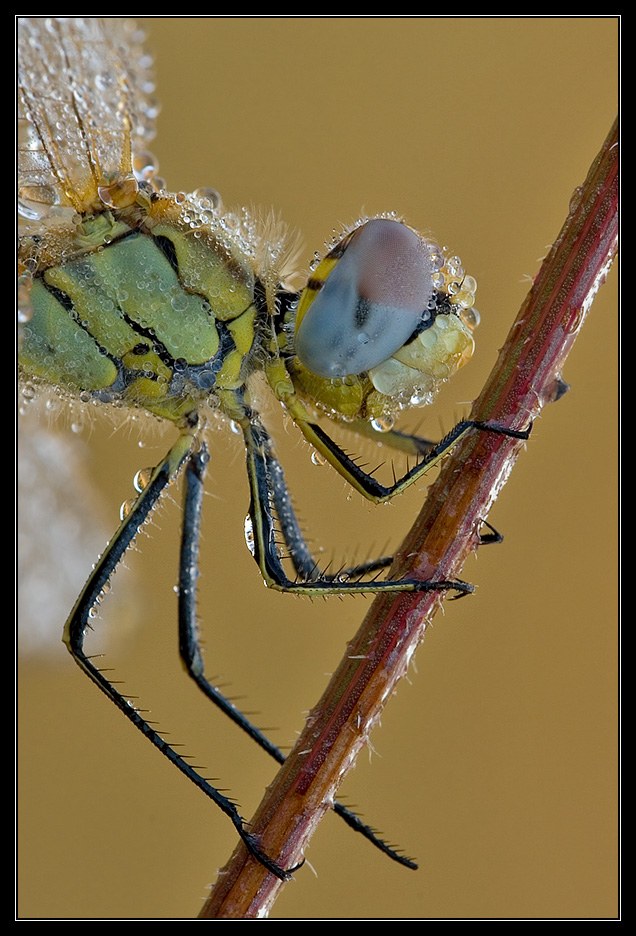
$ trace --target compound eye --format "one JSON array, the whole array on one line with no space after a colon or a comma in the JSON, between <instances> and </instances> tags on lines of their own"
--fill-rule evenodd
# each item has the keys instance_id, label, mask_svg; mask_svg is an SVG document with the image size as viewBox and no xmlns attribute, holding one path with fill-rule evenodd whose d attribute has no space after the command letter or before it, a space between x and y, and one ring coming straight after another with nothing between
<instances>
[{"instance_id":1,"label":"compound eye","mask_svg":"<svg viewBox=\"0 0 636 936\"><path fill-rule=\"evenodd\" d=\"M405 344L429 313L427 308L434 293L432 278L434 272L428 246L415 232L402 223L386 219L373 219L358 229L346 245L342 255L324 281L320 281L321 265L308 289L318 290L308 306L301 300L296 337L296 352L302 364L316 374L328 378L358 375L380 364ZM338 247L322 263L337 255Z\"/></svg>"}]
</instances>

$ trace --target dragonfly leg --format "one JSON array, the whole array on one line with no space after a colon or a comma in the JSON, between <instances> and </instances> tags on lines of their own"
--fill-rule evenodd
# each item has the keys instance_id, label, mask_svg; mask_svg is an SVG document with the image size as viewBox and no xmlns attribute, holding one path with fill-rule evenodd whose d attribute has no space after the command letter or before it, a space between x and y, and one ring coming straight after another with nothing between
<instances>
[{"instance_id":1,"label":"dragonfly leg","mask_svg":"<svg viewBox=\"0 0 636 936\"><path fill-rule=\"evenodd\" d=\"M284 763L285 755L226 698L205 676L203 657L200 646L196 607L198 569L199 565L199 547L203 494L204 476L209 457L206 447L203 447L191 457L185 472L184 507L181 541L178 604L179 638L179 651L186 670L201 690L216 706L280 764Z\"/></svg>"},{"instance_id":2,"label":"dragonfly leg","mask_svg":"<svg viewBox=\"0 0 636 936\"><path fill-rule=\"evenodd\" d=\"M442 460L459 441L475 430L488 432L521 440L528 440L532 426L522 430L511 429L494 422L488 422L473 420L462 420L439 442L431 446L428 440L420 440L424 450L421 460L393 483L389 485L383 485L371 474L366 472L318 425L297 417L292 411L292 417L305 437L348 483L368 499L376 503L382 503L404 490ZM403 437L413 440L418 437Z\"/></svg>"},{"instance_id":3,"label":"dragonfly leg","mask_svg":"<svg viewBox=\"0 0 636 936\"><path fill-rule=\"evenodd\" d=\"M372 423L367 420L358 420L350 425L350 431L381 444L415 457L428 456L439 444L421 436L392 429L384 431L374 428ZM490 531L479 535L479 545L497 544L503 542L503 535L484 519L482 523ZM490 430L497 432L498 428ZM525 433L522 437L527 437Z\"/></svg>"},{"instance_id":4,"label":"dragonfly leg","mask_svg":"<svg viewBox=\"0 0 636 936\"><path fill-rule=\"evenodd\" d=\"M206 447L202 446L200 450L192 454L185 471L184 511L181 544L179 584L179 646L181 657L188 673L208 699L237 725L279 764L285 763L284 753L206 678L200 645L196 611L196 599L204 476L209 457ZM385 842L353 812L339 802L334 802L333 809L351 828L360 833L385 854L402 865L414 869L418 866L410 859L400 854ZM290 537L290 553L301 567L303 551L295 542L298 538L309 556L295 516L289 502L290 512L286 523L282 527L285 538ZM315 563L311 559L311 569L315 569Z\"/></svg>"},{"instance_id":5,"label":"dragonfly leg","mask_svg":"<svg viewBox=\"0 0 636 936\"><path fill-rule=\"evenodd\" d=\"M282 467L269 444L263 450L267 476L270 484L270 495L280 527L289 558L299 578L305 581L310 581L318 577L327 580L336 581L346 578L354 579L390 567L393 561L393 556L384 556L341 569L336 573L321 572L319 564L312 554L307 544L296 515Z\"/></svg>"},{"instance_id":6,"label":"dragonfly leg","mask_svg":"<svg viewBox=\"0 0 636 936\"><path fill-rule=\"evenodd\" d=\"M268 585L283 591L306 594L376 593L382 591L444 591L455 590L459 595L472 592L473 586L459 580L424 581L412 578L395 580L390 579L362 581L358 578L350 579L344 572L334 576L320 572L313 559L309 578L290 579L286 574L277 548L274 515L277 505L290 503L282 471L272 472L272 466L280 467L271 455L272 445L270 438L253 411L247 409L244 416L240 421L246 445L247 470L251 494L249 513L252 522L254 556ZM287 520L286 528L296 533L296 527ZM300 555L301 546L296 542L293 550Z\"/></svg>"},{"instance_id":7,"label":"dragonfly leg","mask_svg":"<svg viewBox=\"0 0 636 936\"><path fill-rule=\"evenodd\" d=\"M178 754L142 716L129 700L119 692L84 650L84 639L93 609L116 568L166 488L180 470L193 456L193 437L184 434L154 471L147 486L139 495L132 509L107 547L88 580L65 626L64 640L71 654L80 668L150 742L229 817L249 852L269 871L281 880L288 880L293 869L286 871L261 850L256 837L246 830L245 821L234 804Z\"/></svg>"}]
</instances>

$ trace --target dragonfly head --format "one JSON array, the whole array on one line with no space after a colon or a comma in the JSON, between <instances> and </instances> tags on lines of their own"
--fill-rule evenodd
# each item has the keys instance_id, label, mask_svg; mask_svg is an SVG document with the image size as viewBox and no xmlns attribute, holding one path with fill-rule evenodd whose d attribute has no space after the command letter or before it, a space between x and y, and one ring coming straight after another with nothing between
<instances>
[{"instance_id":1,"label":"dragonfly head","mask_svg":"<svg viewBox=\"0 0 636 936\"><path fill-rule=\"evenodd\" d=\"M440 246L394 218L378 217L358 224L339 241L316 266L299 298L294 325L294 356L288 366L298 393L335 418L380 420L409 405L430 403L440 386L471 358L474 349L473 330L480 320L473 306L477 281L464 274L459 258L446 255Z\"/></svg>"}]
</instances>

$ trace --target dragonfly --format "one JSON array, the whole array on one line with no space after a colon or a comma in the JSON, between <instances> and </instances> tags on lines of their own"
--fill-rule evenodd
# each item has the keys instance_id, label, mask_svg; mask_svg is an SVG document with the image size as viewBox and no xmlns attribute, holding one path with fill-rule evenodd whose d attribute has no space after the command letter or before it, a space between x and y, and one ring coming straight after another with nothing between
<instances>
[{"instance_id":1,"label":"dragonfly","mask_svg":"<svg viewBox=\"0 0 636 936\"><path fill-rule=\"evenodd\" d=\"M207 678L200 642L196 606L201 513L208 456L207 428L220 414L243 439L250 500L244 535L264 582L280 592L310 596L404 592L470 593L472 586L462 580L390 578L391 557L383 556L333 571L321 568L297 519L281 461L257 405L256 382L262 380L309 445L354 490L374 504L385 503L423 477L469 432L486 431L526 437L494 424L462 420L439 443L396 429L396 418L408 408L430 404L442 385L472 357L478 316L475 306L476 282L455 255L393 213L360 218L336 235L308 270L301 290L293 288L294 251L280 222L241 209L228 210L215 190L205 187L188 194L168 191L150 151L157 111L151 60L135 21L127 19L33 17L18 24L18 213L21 222L18 255L19 370L23 393L55 392L61 399L120 412L143 412L175 428L177 438L158 464L137 474L137 496L125 505L120 524L93 569L66 621L62 639L81 670L141 733L229 818L249 852L270 872L285 881L292 872L263 851L235 803L180 756L86 650L85 639L115 571L163 496L179 478L183 487L178 603L179 651L186 670L205 696L279 764L285 754ZM331 423L411 457L414 463L390 484L382 484L340 445L323 425ZM388 855L409 868L417 865L387 844L351 810L336 802L334 812Z\"/></svg>"}]
</instances>

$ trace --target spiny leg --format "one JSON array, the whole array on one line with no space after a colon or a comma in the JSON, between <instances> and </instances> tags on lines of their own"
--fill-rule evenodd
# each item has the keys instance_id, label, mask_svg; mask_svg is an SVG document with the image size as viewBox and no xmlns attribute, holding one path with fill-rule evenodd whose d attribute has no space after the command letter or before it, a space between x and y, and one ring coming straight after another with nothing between
<instances>
[{"instance_id":1,"label":"spiny leg","mask_svg":"<svg viewBox=\"0 0 636 936\"><path fill-rule=\"evenodd\" d=\"M408 456L418 456L427 455L438 443L418 435L395 429L382 430L375 428L370 420L359 419L347 424L347 429L359 436L401 452Z\"/></svg>"},{"instance_id":2,"label":"spiny leg","mask_svg":"<svg viewBox=\"0 0 636 936\"><path fill-rule=\"evenodd\" d=\"M188 673L202 691L215 705L279 763L284 763L285 755L228 700L206 677L200 645L196 606L199 552L204 476L209 457L207 447L203 446L193 454L186 468L184 486L184 509L181 538L178 602L179 650L181 658Z\"/></svg>"},{"instance_id":3,"label":"spiny leg","mask_svg":"<svg viewBox=\"0 0 636 936\"><path fill-rule=\"evenodd\" d=\"M409 455L417 457L427 456L441 444L432 441L416 434L407 433L396 429L382 430L374 428L372 422L365 420L356 420L346 427L356 434ZM482 524L490 531L483 534L479 532L479 545L500 544L503 540L503 536L487 520L482 520ZM379 568L382 560L378 560L373 566ZM522 433L522 438L527 438L529 431ZM501 432L500 428L490 428L494 432ZM487 424L474 424L482 428ZM391 561L390 557L386 561L387 566Z\"/></svg>"},{"instance_id":4,"label":"spiny leg","mask_svg":"<svg viewBox=\"0 0 636 936\"><path fill-rule=\"evenodd\" d=\"M196 612L196 601L199 549L204 475L209 458L207 450L203 445L200 450L192 454L185 471L184 492L184 511L181 544L179 588L179 647L181 657L188 673L207 697L254 741L280 764L284 763L286 755L275 745L206 678L199 640ZM414 862L394 850L354 813L338 802L334 802L333 809L350 827L359 832L375 846L394 860L411 869L418 868ZM287 496L291 517L288 523L282 524L284 535L295 531L304 545L293 510ZM294 547L289 543L291 555L295 554ZM316 570L312 559L312 571Z\"/></svg>"},{"instance_id":5,"label":"spiny leg","mask_svg":"<svg viewBox=\"0 0 636 936\"><path fill-rule=\"evenodd\" d=\"M194 442L192 435L183 434L162 462L154 470L148 484L135 502L134 506L105 550L83 589L65 626L64 641L74 659L84 672L150 742L229 817L249 852L269 871L281 880L288 880L294 868L289 871L282 869L260 849L256 837L246 831L243 819L234 804L195 770L151 726L105 676L84 651L84 639L91 613L119 563L167 486L175 477L181 467L193 457L192 449Z\"/></svg>"},{"instance_id":6,"label":"spiny leg","mask_svg":"<svg viewBox=\"0 0 636 936\"><path fill-rule=\"evenodd\" d=\"M502 534L492 526L489 522L482 518L481 525L487 527L490 532L486 533L479 533L479 545L483 545L498 544L502 542L504 538Z\"/></svg>"},{"instance_id":7,"label":"spiny leg","mask_svg":"<svg viewBox=\"0 0 636 936\"><path fill-rule=\"evenodd\" d=\"M384 502L401 492L441 461L463 437L475 429L526 441L530 434L531 428L520 430L510 429L497 423L472 420L462 420L439 442L426 450L421 460L391 485L383 485L371 474L365 471L318 425L298 417L292 412L292 416L305 437L326 459L348 483L368 499L376 503ZM421 440L426 448L429 444L427 440Z\"/></svg>"},{"instance_id":8,"label":"spiny leg","mask_svg":"<svg viewBox=\"0 0 636 936\"><path fill-rule=\"evenodd\" d=\"M253 528L253 546L254 556L268 585L283 591L310 595L314 594L375 593L383 591L399 592L406 591L441 591L454 590L460 594L473 592L473 586L459 580L424 581L412 578L396 580L386 579L377 581L341 580L340 576L334 578L327 575L314 573L309 581L291 580L286 574L276 545L274 520L272 508L275 504L268 469L267 452L271 450L271 441L255 412L247 409L238 421L242 428L246 445L247 469L251 495L249 512Z\"/></svg>"},{"instance_id":9,"label":"spiny leg","mask_svg":"<svg viewBox=\"0 0 636 936\"><path fill-rule=\"evenodd\" d=\"M411 456L419 457L428 455L439 444L416 434L409 433L394 429L382 430L375 428L370 420L356 420L348 426L351 431L358 435ZM490 532L483 534L479 533L479 545L497 544L503 542L503 536L487 520L482 520L482 524L487 527Z\"/></svg>"},{"instance_id":10,"label":"spiny leg","mask_svg":"<svg viewBox=\"0 0 636 936\"><path fill-rule=\"evenodd\" d=\"M336 573L321 572L318 561L314 558L307 544L294 510L282 466L272 450L271 439L263 439L264 444L263 453L270 492L270 497L273 504L290 560L299 578L304 581L311 581L316 578L337 582L349 579L357 579L363 576L389 567L393 561L393 556L385 556L341 569Z\"/></svg>"}]
</instances>

